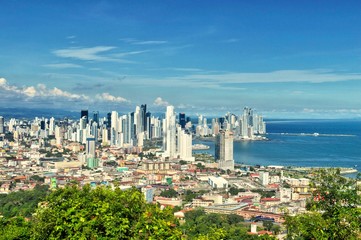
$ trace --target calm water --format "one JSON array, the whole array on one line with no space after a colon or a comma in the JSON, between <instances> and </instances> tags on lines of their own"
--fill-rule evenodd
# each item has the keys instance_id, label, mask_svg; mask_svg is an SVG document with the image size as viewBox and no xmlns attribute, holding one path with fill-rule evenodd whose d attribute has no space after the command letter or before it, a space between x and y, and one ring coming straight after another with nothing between
<instances>
[{"instance_id":1,"label":"calm water","mask_svg":"<svg viewBox=\"0 0 361 240\"><path fill-rule=\"evenodd\" d=\"M359 172L361 169L361 120L292 120L290 121L267 121L267 137L270 141L250 141L234 142L234 158L237 163L242 163L250 165L275 165L292 166L351 167L357 166ZM209 150L199 152L206 152L214 154L214 142L196 141L193 143L201 143L211 146ZM319 133L319 136L307 135L307 134ZM279 133L292 133L297 135L288 135ZM305 135L300 134L305 133Z\"/></svg>"}]
</instances>

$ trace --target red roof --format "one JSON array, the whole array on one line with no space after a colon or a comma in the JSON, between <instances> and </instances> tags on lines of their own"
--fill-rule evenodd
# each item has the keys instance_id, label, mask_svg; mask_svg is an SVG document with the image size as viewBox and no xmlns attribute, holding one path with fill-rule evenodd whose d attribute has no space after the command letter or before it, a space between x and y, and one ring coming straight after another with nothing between
<instances>
[{"instance_id":1,"label":"red roof","mask_svg":"<svg viewBox=\"0 0 361 240\"><path fill-rule=\"evenodd\" d=\"M259 201L264 202L273 202L280 201L280 199L278 198L263 198Z\"/></svg>"}]
</instances>

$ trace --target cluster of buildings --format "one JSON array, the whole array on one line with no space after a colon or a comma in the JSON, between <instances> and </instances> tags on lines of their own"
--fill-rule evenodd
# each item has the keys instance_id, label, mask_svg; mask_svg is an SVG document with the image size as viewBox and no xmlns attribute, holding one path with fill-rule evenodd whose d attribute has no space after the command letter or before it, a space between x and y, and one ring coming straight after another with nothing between
<instances>
[{"instance_id":1,"label":"cluster of buildings","mask_svg":"<svg viewBox=\"0 0 361 240\"><path fill-rule=\"evenodd\" d=\"M238 116L232 113L228 113L224 116L226 117L214 118L211 121L211 125L209 125L207 119L201 115L198 118L198 124L196 130L196 136L209 136L211 135L216 136L220 133L218 132L227 130L232 132L236 140L251 140L262 139L261 135L266 134L266 124L263 119L262 115L255 114L251 108L245 107L242 115Z\"/></svg>"},{"instance_id":2,"label":"cluster of buildings","mask_svg":"<svg viewBox=\"0 0 361 240\"><path fill-rule=\"evenodd\" d=\"M73 181L83 184L118 186L122 188L137 187L143 192L147 202L157 202L164 206L181 206L185 210L203 206L207 212L215 212L227 214L234 213L249 218L258 215L271 217L277 221L282 221L282 210L286 205L294 212L304 211L305 199L310 196L307 179L294 179L284 177L281 169L265 169L236 168L233 157L233 142L238 136L252 138L253 134L265 133L265 125L261 117L253 114L251 109L245 108L242 116L237 118L234 114L227 114L225 118L212 121L212 131L219 127L215 133L215 162L200 161L192 150L192 139L204 126L203 121L195 127L183 112L177 116L173 106L168 106L163 118L153 116L147 111L147 105L140 105L133 113L121 114L114 111L102 118L94 111L91 117L86 109L81 111L79 120L65 119L60 120L41 118L29 120L10 119L6 121L0 116L0 193L8 193L12 191L32 189L39 181L52 187L61 187ZM179 194L173 198L160 197L161 192L170 188L176 190ZM189 202L182 197L189 190L194 193L199 193ZM260 192L255 190L274 192L273 197L264 197ZM229 193L230 188L245 190L235 195Z\"/></svg>"}]
</instances>

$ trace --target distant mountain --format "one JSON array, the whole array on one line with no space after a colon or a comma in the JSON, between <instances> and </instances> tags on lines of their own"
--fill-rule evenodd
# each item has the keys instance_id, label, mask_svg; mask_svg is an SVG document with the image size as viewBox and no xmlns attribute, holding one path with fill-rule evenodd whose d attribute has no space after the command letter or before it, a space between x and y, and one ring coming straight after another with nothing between
<instances>
[{"instance_id":1,"label":"distant mountain","mask_svg":"<svg viewBox=\"0 0 361 240\"><path fill-rule=\"evenodd\" d=\"M63 110L59 109L48 109L26 108L0 108L0 116L2 116L6 119L13 118L21 119L22 118L31 119L37 117L43 117L48 118L53 117L59 119L57 118L62 118L66 117L68 118L75 119L80 117L80 109L79 112Z\"/></svg>"}]
</instances>

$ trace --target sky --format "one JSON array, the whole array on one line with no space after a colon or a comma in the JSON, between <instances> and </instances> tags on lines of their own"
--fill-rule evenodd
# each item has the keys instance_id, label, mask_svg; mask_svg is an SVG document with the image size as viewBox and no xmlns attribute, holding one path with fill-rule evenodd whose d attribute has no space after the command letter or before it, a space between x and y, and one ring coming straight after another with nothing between
<instances>
[{"instance_id":1,"label":"sky","mask_svg":"<svg viewBox=\"0 0 361 240\"><path fill-rule=\"evenodd\" d=\"M191 114L222 115L228 112L239 114L246 105L268 118L361 118L361 1L222 1L204 0L160 1L156 0L118 1L71 0L57 1L34 1L0 0L0 107L15 107L61 109L78 111L82 109L126 112L134 110L135 106L146 103L150 111L157 112L164 111L166 105L174 105L176 111Z\"/></svg>"}]
</instances>

